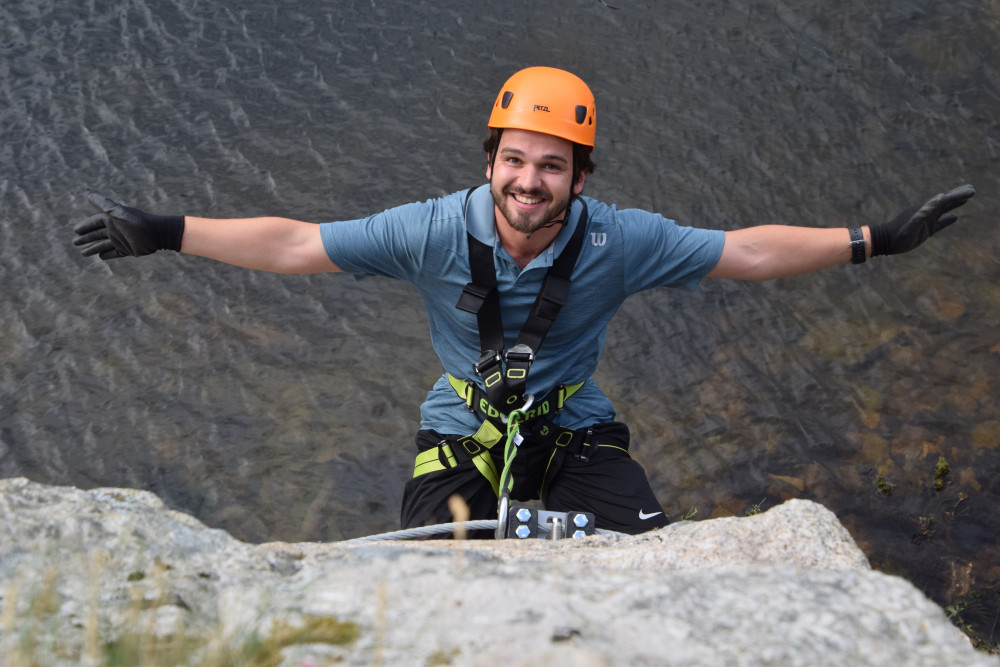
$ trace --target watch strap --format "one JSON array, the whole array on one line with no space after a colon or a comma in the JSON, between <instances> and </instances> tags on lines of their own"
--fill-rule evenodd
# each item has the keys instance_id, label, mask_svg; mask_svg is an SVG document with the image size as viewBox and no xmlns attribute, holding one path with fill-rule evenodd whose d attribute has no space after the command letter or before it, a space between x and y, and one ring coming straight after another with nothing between
<instances>
[{"instance_id":1,"label":"watch strap","mask_svg":"<svg viewBox=\"0 0 1000 667\"><path fill-rule=\"evenodd\" d=\"M851 264L857 264L863 263L867 260L866 253L866 243L860 227L849 227L851 251L852 251Z\"/></svg>"}]
</instances>

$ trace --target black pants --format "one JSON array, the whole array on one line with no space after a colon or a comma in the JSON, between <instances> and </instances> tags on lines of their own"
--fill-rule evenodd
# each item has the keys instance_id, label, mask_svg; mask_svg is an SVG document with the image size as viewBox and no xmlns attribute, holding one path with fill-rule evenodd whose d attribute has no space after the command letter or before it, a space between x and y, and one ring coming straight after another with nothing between
<instances>
[{"instance_id":1,"label":"black pants","mask_svg":"<svg viewBox=\"0 0 1000 667\"><path fill-rule=\"evenodd\" d=\"M620 422L594 425L597 447L592 447L588 461L579 460L574 454L527 437L518 450L512 469L514 485L511 495L513 501L541 499L545 509L552 511L576 511L593 512L597 527L630 534L636 534L667 525L668 521L652 491L644 470L628 455L629 429ZM405 488L401 513L401 525L406 528L450 522L454 520L448 506L448 499L456 493L469 506L470 520L497 519L497 496L489 483L470 459L454 467L425 474L408 481ZM440 434L430 430L422 430L415 435L418 452L437 447L442 440L456 441L458 436ZM490 452L498 471L503 469L503 444L497 444ZM492 537L492 531L475 531L470 537Z\"/></svg>"}]
</instances>

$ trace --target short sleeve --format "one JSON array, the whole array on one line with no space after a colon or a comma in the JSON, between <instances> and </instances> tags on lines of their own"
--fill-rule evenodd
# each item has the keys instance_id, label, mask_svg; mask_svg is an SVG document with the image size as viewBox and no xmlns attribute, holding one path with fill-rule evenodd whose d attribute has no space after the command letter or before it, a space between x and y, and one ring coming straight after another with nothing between
<instances>
[{"instance_id":1,"label":"short sleeve","mask_svg":"<svg viewBox=\"0 0 1000 667\"><path fill-rule=\"evenodd\" d=\"M428 241L428 232L439 204L433 201L408 204L387 210L363 219L321 223L321 238L327 255L341 270L356 274L375 275L388 277L414 282L422 269Z\"/></svg>"},{"instance_id":2,"label":"short sleeve","mask_svg":"<svg viewBox=\"0 0 1000 667\"><path fill-rule=\"evenodd\" d=\"M626 293L632 294L655 286L667 286L690 290L695 289L705 275L713 269L721 256L725 235L724 231L681 226L674 221L657 214L636 210L625 210L616 212L624 243L625 255L628 259L625 280Z\"/></svg>"}]
</instances>

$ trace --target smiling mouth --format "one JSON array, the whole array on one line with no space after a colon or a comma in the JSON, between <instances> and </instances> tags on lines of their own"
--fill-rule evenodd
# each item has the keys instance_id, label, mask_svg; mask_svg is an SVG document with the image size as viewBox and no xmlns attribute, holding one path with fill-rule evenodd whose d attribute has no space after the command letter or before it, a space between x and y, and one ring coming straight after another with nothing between
<instances>
[{"instance_id":1,"label":"smiling mouth","mask_svg":"<svg viewBox=\"0 0 1000 667\"><path fill-rule=\"evenodd\" d=\"M544 200L542 197L535 197L523 194L517 193L511 193L514 199L518 202L522 204L529 205L534 205L540 203Z\"/></svg>"}]
</instances>

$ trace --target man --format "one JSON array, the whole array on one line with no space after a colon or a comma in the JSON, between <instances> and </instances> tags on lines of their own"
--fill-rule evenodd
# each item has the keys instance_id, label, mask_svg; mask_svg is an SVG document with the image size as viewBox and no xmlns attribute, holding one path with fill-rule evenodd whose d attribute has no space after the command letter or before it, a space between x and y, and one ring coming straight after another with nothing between
<instances>
[{"instance_id":1,"label":"man","mask_svg":"<svg viewBox=\"0 0 1000 667\"><path fill-rule=\"evenodd\" d=\"M975 194L968 184L938 196L882 225L844 228L810 228L768 225L727 232L681 227L657 214L617 208L580 196L591 171L596 123L595 99L584 81L564 71L536 66L513 74L498 94L488 125L486 176L490 184L431 201L405 205L361 220L316 224L280 218L225 220L147 214L93 194L90 199L102 212L78 224L76 244L105 260L171 249L254 269L287 273L347 271L387 276L412 282L420 292L428 312L432 343L446 371L422 404L414 476L405 487L401 519L403 527L450 521L449 498L458 494L468 505L471 519L495 518L507 501L541 498L547 510L594 512L598 527L634 534L666 525L667 519L651 490L643 469L628 456L629 432L591 378L604 344L608 322L628 295L659 285L694 289L703 277L763 280L800 274L868 257L909 251L957 219L950 212Z\"/></svg>"}]
</instances>

